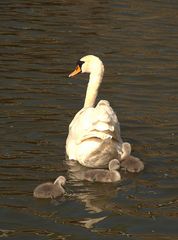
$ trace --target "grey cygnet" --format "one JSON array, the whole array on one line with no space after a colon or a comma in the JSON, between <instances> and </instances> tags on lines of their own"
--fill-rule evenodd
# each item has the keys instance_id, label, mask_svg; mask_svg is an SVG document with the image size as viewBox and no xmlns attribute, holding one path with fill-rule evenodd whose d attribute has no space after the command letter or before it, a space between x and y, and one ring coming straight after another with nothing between
<instances>
[{"instance_id":1,"label":"grey cygnet","mask_svg":"<svg viewBox=\"0 0 178 240\"><path fill-rule=\"evenodd\" d=\"M62 196L65 192L64 188L62 187L65 185L66 179L64 176L59 176L54 182L54 183L51 182L43 183L39 185L34 189L33 196L36 198L54 198Z\"/></svg>"},{"instance_id":2,"label":"grey cygnet","mask_svg":"<svg viewBox=\"0 0 178 240\"><path fill-rule=\"evenodd\" d=\"M121 163L120 161L121 168L122 168L128 171L133 173L136 172L138 173L139 172L143 170L144 168L144 163L138 158L131 155L130 156L131 152L131 147L130 143L126 142L125 141L122 145L122 152L123 152L121 156Z\"/></svg>"},{"instance_id":3,"label":"grey cygnet","mask_svg":"<svg viewBox=\"0 0 178 240\"><path fill-rule=\"evenodd\" d=\"M92 182L106 182L104 183L111 182L115 182L120 181L121 177L119 172L116 170L120 168L120 164L119 160L115 159L114 159L109 162L109 170L105 169L92 169L85 171L82 175L81 180L86 180Z\"/></svg>"}]
</instances>

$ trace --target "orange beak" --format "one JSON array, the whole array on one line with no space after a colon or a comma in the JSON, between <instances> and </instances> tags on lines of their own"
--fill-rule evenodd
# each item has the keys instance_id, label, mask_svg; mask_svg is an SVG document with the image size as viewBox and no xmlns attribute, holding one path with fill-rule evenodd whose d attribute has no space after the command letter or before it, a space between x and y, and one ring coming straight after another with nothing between
<instances>
[{"instance_id":1,"label":"orange beak","mask_svg":"<svg viewBox=\"0 0 178 240\"><path fill-rule=\"evenodd\" d=\"M81 71L81 69L79 65L78 64L74 71L69 74L69 77L72 77L80 73Z\"/></svg>"}]
</instances>

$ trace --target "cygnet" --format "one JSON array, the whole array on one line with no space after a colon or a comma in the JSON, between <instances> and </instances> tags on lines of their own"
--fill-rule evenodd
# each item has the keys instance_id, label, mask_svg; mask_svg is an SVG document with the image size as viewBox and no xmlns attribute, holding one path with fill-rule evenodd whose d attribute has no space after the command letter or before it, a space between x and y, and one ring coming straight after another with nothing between
<instances>
[{"instance_id":1,"label":"cygnet","mask_svg":"<svg viewBox=\"0 0 178 240\"><path fill-rule=\"evenodd\" d=\"M104 183L111 182L116 182L120 180L121 178L120 173L116 170L120 168L120 164L119 160L115 159L114 159L110 161L108 166L109 168L109 170L105 169L93 169L87 170L81 174L83 175L80 176L80 180L86 180L92 182L106 182Z\"/></svg>"},{"instance_id":2,"label":"cygnet","mask_svg":"<svg viewBox=\"0 0 178 240\"><path fill-rule=\"evenodd\" d=\"M54 182L54 183L51 182L43 183L39 185L34 189L33 196L36 198L54 198L62 196L65 192L64 188L61 186L64 186L66 181L66 178L63 176L59 176Z\"/></svg>"},{"instance_id":3,"label":"cygnet","mask_svg":"<svg viewBox=\"0 0 178 240\"><path fill-rule=\"evenodd\" d=\"M122 152L123 152L121 156L121 163L120 161L121 168L122 168L128 171L133 173L135 172L139 172L143 170L144 169L144 165L142 161L138 158L131 155L130 156L131 152L131 147L130 143L126 142L125 141L122 145Z\"/></svg>"}]
</instances>

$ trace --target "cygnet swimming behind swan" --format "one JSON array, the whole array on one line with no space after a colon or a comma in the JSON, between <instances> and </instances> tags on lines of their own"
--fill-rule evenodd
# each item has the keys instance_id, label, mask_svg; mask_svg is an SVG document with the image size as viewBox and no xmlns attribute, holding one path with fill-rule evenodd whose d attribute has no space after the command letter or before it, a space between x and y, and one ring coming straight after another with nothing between
<instances>
[{"instance_id":1,"label":"cygnet swimming behind swan","mask_svg":"<svg viewBox=\"0 0 178 240\"><path fill-rule=\"evenodd\" d=\"M122 145L122 152L123 152L121 156L121 163L120 161L121 168L122 168L128 171L133 173L135 172L139 172L143 170L144 169L144 165L142 161L138 158L131 155L130 156L131 152L131 147L130 143L126 142L125 141Z\"/></svg>"},{"instance_id":2,"label":"cygnet swimming behind swan","mask_svg":"<svg viewBox=\"0 0 178 240\"><path fill-rule=\"evenodd\" d=\"M117 170L119 169L120 165L120 164L119 160L115 159L114 159L109 162L109 170L105 169L90 169L85 171L78 175L80 180L84 180L92 182L103 182L107 183L108 182L116 182L121 180L121 178L120 174Z\"/></svg>"},{"instance_id":3,"label":"cygnet swimming behind swan","mask_svg":"<svg viewBox=\"0 0 178 240\"><path fill-rule=\"evenodd\" d=\"M51 182L43 183L39 185L34 189L33 196L36 198L54 198L62 196L65 192L64 188L61 186L64 186L66 181L65 177L63 176L59 176L54 182L54 183Z\"/></svg>"}]
</instances>

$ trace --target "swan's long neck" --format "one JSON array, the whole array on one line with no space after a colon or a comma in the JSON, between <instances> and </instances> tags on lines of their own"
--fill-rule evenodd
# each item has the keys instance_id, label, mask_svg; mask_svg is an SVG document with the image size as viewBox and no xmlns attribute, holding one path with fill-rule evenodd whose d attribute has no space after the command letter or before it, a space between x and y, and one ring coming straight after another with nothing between
<instances>
[{"instance_id":1,"label":"swan's long neck","mask_svg":"<svg viewBox=\"0 0 178 240\"><path fill-rule=\"evenodd\" d=\"M98 93L99 88L102 81L104 71L104 67L102 65L101 68L97 70L90 73L89 81L88 84L86 94L84 105L84 108L92 107L96 104L95 103Z\"/></svg>"}]
</instances>

